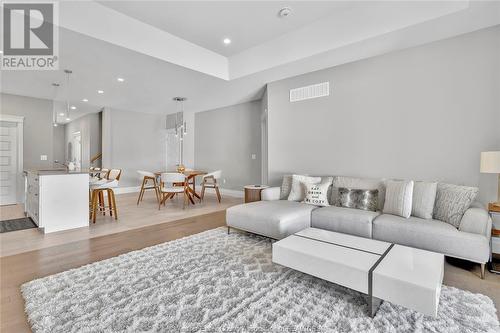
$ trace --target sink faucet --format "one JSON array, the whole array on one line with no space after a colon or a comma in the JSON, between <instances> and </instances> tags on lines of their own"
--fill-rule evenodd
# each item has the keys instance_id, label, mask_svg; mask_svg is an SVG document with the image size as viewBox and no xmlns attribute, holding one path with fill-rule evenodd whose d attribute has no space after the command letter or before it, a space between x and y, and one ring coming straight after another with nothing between
<instances>
[{"instance_id":1,"label":"sink faucet","mask_svg":"<svg viewBox=\"0 0 500 333\"><path fill-rule=\"evenodd\" d=\"M65 164L58 161L59 160L54 160L54 164L58 164L63 166L64 168L65 166L66 171L69 171L69 169L68 165Z\"/></svg>"}]
</instances>

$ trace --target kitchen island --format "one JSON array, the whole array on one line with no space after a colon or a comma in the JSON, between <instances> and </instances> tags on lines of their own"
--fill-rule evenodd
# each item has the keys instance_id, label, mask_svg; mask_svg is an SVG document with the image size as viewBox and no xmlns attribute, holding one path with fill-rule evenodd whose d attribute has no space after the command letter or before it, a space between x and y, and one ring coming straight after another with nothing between
<instances>
[{"instance_id":1,"label":"kitchen island","mask_svg":"<svg viewBox=\"0 0 500 333\"><path fill-rule=\"evenodd\" d=\"M87 227L89 223L89 175L88 171L81 170L75 171L69 171L65 169L48 169L44 170L25 170L25 212L44 233L49 233L83 227Z\"/></svg>"}]
</instances>

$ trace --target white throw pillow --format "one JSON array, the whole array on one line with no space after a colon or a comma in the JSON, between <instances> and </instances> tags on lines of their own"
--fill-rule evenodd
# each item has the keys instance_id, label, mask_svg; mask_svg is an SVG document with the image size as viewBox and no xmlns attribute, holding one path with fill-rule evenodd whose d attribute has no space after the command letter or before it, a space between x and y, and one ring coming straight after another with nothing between
<instances>
[{"instance_id":1,"label":"white throw pillow","mask_svg":"<svg viewBox=\"0 0 500 333\"><path fill-rule=\"evenodd\" d=\"M292 184L290 193L288 197L289 202L290 201L303 201L305 197L305 183L316 184L321 182L321 177L313 177L301 175L293 175L292 178Z\"/></svg>"},{"instance_id":2,"label":"white throw pillow","mask_svg":"<svg viewBox=\"0 0 500 333\"><path fill-rule=\"evenodd\" d=\"M301 202L308 204L319 206L330 206L328 200L328 191L331 185L331 182L327 182L323 183L315 184L308 183L304 183L305 187L305 199Z\"/></svg>"},{"instance_id":3,"label":"white throw pillow","mask_svg":"<svg viewBox=\"0 0 500 333\"><path fill-rule=\"evenodd\" d=\"M437 182L431 182L415 181L413 191L412 206L412 210L411 215L417 217L427 219L432 219L437 188Z\"/></svg>"},{"instance_id":4,"label":"white throw pillow","mask_svg":"<svg viewBox=\"0 0 500 333\"><path fill-rule=\"evenodd\" d=\"M408 218L410 217L412 210L412 201L414 181L400 181L388 180L386 184L385 202L384 204L383 213L396 215Z\"/></svg>"}]
</instances>

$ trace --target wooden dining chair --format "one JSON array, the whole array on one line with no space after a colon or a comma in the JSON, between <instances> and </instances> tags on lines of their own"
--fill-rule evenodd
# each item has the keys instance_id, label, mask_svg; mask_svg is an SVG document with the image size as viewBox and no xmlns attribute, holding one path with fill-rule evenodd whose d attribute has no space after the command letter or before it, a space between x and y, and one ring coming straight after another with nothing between
<instances>
[{"instance_id":1,"label":"wooden dining chair","mask_svg":"<svg viewBox=\"0 0 500 333\"><path fill-rule=\"evenodd\" d=\"M157 182L157 178L155 174L151 172L141 170L137 170L138 173L143 179L142 183L141 188L137 202L137 205L139 205L139 202L143 200L144 192L147 190L154 189L157 201L160 202L160 197L159 188ZM148 182L152 182L152 185L149 185Z\"/></svg>"},{"instance_id":2,"label":"wooden dining chair","mask_svg":"<svg viewBox=\"0 0 500 333\"><path fill-rule=\"evenodd\" d=\"M222 174L221 170L218 170L207 174L202 177L202 189L201 193L200 202L204 199L205 189L207 188L211 188L215 189L215 190L219 203L221 202L221 195L219 189L218 179L220 179Z\"/></svg>"},{"instance_id":3,"label":"wooden dining chair","mask_svg":"<svg viewBox=\"0 0 500 333\"><path fill-rule=\"evenodd\" d=\"M188 195L187 180L185 175L181 173L161 173L161 179L160 194L161 200L159 203L159 211L163 203L164 205L167 199L173 198L177 194L183 194L183 208L184 210L187 200L189 205Z\"/></svg>"}]
</instances>

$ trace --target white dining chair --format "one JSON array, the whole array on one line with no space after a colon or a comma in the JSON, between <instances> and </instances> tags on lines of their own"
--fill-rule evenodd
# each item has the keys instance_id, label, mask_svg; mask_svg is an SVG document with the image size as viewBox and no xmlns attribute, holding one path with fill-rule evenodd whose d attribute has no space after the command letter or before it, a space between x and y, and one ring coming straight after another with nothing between
<instances>
[{"instance_id":1,"label":"white dining chair","mask_svg":"<svg viewBox=\"0 0 500 333\"><path fill-rule=\"evenodd\" d=\"M185 208L186 202L188 199L187 179L185 175L181 173L161 173L161 181L160 192L161 200L159 203L159 211L162 204L165 204L166 200L173 197L177 194L183 194L183 209Z\"/></svg>"},{"instance_id":2,"label":"white dining chair","mask_svg":"<svg viewBox=\"0 0 500 333\"><path fill-rule=\"evenodd\" d=\"M137 202L137 205L139 205L139 202L143 200L144 192L147 190L154 189L157 201L158 202L160 202L159 188L157 182L157 178L155 174L151 172L140 170L136 171L142 178L142 183L139 195ZM152 185L149 185L148 182L152 182Z\"/></svg>"},{"instance_id":3,"label":"white dining chair","mask_svg":"<svg viewBox=\"0 0 500 333\"><path fill-rule=\"evenodd\" d=\"M221 202L221 193L220 195L218 180L221 178L222 172L221 170L218 170L207 174L202 177L202 189L201 193L200 202L204 199L205 189L207 188L211 188L215 189L215 190L219 203Z\"/></svg>"}]
</instances>

